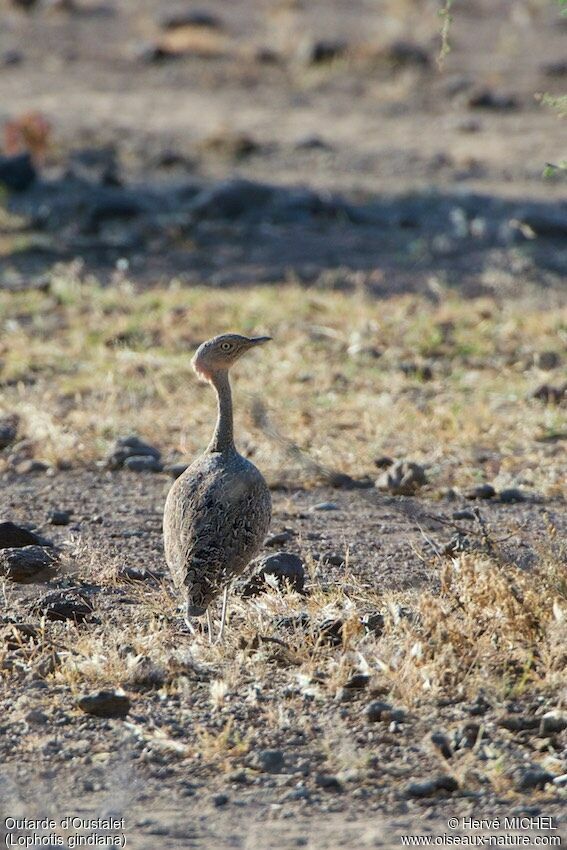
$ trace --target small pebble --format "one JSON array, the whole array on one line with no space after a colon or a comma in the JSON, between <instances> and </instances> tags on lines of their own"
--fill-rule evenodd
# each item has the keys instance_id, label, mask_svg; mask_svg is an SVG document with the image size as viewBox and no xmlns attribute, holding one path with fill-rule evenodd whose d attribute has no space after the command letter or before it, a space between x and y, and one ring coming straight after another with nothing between
<instances>
[{"instance_id":1,"label":"small pebble","mask_svg":"<svg viewBox=\"0 0 567 850\"><path fill-rule=\"evenodd\" d=\"M465 492L465 498L472 500L485 500L493 498L496 494L496 490L491 484L486 483L474 487Z\"/></svg>"},{"instance_id":2,"label":"small pebble","mask_svg":"<svg viewBox=\"0 0 567 850\"><path fill-rule=\"evenodd\" d=\"M50 514L48 519L49 523L53 525L64 526L69 524L71 519L71 512L66 510L53 510Z\"/></svg>"}]
</instances>

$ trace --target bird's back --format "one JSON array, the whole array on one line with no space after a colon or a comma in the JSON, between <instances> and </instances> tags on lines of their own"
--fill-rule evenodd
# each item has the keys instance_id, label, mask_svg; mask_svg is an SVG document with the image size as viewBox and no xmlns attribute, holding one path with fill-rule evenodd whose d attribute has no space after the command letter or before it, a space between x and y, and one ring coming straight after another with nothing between
<instances>
[{"instance_id":1,"label":"bird's back","mask_svg":"<svg viewBox=\"0 0 567 850\"><path fill-rule=\"evenodd\" d=\"M240 574L260 549L268 529L271 516L271 497L266 483L259 470L250 462L234 450L227 452L208 452L199 457L174 483L167 497L164 515L164 539L166 559L176 587L185 589L189 600L196 606L206 608L232 578Z\"/></svg>"}]
</instances>

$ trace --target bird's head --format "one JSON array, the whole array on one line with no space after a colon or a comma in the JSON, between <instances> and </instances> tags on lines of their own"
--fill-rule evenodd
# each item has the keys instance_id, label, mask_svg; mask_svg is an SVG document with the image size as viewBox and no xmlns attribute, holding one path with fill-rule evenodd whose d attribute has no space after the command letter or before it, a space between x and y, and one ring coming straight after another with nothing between
<instances>
[{"instance_id":1,"label":"bird's head","mask_svg":"<svg viewBox=\"0 0 567 850\"><path fill-rule=\"evenodd\" d=\"M197 350L192 360L192 365L198 376L208 381L215 372L226 371L247 351L272 339L267 336L249 338L238 334L229 333L217 336L201 344Z\"/></svg>"}]
</instances>

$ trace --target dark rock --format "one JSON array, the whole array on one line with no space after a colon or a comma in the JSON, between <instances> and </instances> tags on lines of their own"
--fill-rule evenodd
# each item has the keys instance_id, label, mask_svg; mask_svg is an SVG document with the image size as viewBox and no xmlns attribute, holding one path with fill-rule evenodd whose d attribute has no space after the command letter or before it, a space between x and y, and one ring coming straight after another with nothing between
<instances>
[{"instance_id":1,"label":"dark rock","mask_svg":"<svg viewBox=\"0 0 567 850\"><path fill-rule=\"evenodd\" d=\"M500 111L504 111L517 109L519 106L518 100L515 96L492 91L492 89L484 88L473 91L467 99L467 103L470 108L489 109Z\"/></svg>"},{"instance_id":2,"label":"dark rock","mask_svg":"<svg viewBox=\"0 0 567 850\"><path fill-rule=\"evenodd\" d=\"M367 687L370 680L369 676L365 674L354 674L345 682L344 687L347 690L359 690L363 689Z\"/></svg>"},{"instance_id":3,"label":"dark rock","mask_svg":"<svg viewBox=\"0 0 567 850\"><path fill-rule=\"evenodd\" d=\"M267 547L276 547L287 543L293 540L294 536L292 532L288 531L285 531L269 536L265 541L264 545Z\"/></svg>"},{"instance_id":4,"label":"dark rock","mask_svg":"<svg viewBox=\"0 0 567 850\"><path fill-rule=\"evenodd\" d=\"M567 382L562 385L554 386L547 384L542 384L532 393L530 397L540 400L547 404L561 404L567 400Z\"/></svg>"},{"instance_id":5,"label":"dark rock","mask_svg":"<svg viewBox=\"0 0 567 850\"><path fill-rule=\"evenodd\" d=\"M392 715L393 707L389 703L376 700L368 704L365 710L365 715L368 722L389 721L392 719Z\"/></svg>"},{"instance_id":6,"label":"dark rock","mask_svg":"<svg viewBox=\"0 0 567 850\"><path fill-rule=\"evenodd\" d=\"M337 776L331 774L317 773L315 776L315 784L319 787L325 790L339 792L343 791L343 785Z\"/></svg>"},{"instance_id":7,"label":"dark rock","mask_svg":"<svg viewBox=\"0 0 567 850\"><path fill-rule=\"evenodd\" d=\"M161 472L163 468L161 461L152 456L142 455L133 455L126 458L123 465L127 469L134 472Z\"/></svg>"},{"instance_id":8,"label":"dark rock","mask_svg":"<svg viewBox=\"0 0 567 850\"><path fill-rule=\"evenodd\" d=\"M450 741L447 736L440 732L435 732L430 735L430 740L439 751L444 758L448 760L452 758L453 752Z\"/></svg>"},{"instance_id":9,"label":"dark rock","mask_svg":"<svg viewBox=\"0 0 567 850\"><path fill-rule=\"evenodd\" d=\"M258 753L254 759L254 763L256 767L264 772L271 773L277 773L281 771L284 765L284 753L280 750L263 750Z\"/></svg>"},{"instance_id":10,"label":"dark rock","mask_svg":"<svg viewBox=\"0 0 567 850\"><path fill-rule=\"evenodd\" d=\"M160 462L161 454L159 450L134 435L131 435L126 437L122 437L117 440L114 449L107 458L107 466L112 469L116 469L124 466L126 459L134 457L148 457Z\"/></svg>"},{"instance_id":11,"label":"dark rock","mask_svg":"<svg viewBox=\"0 0 567 850\"><path fill-rule=\"evenodd\" d=\"M465 492L465 498L471 500L487 500L493 498L496 494L496 489L491 485L487 483L478 485Z\"/></svg>"},{"instance_id":12,"label":"dark rock","mask_svg":"<svg viewBox=\"0 0 567 850\"><path fill-rule=\"evenodd\" d=\"M218 808L222 807L228 804L229 800L229 796L223 793L219 793L212 796L211 800L214 806Z\"/></svg>"},{"instance_id":13,"label":"dark rock","mask_svg":"<svg viewBox=\"0 0 567 850\"><path fill-rule=\"evenodd\" d=\"M348 47L345 41L339 40L334 41L306 38L300 44L296 52L295 59L305 65L320 64L332 61L342 57L346 54Z\"/></svg>"},{"instance_id":14,"label":"dark rock","mask_svg":"<svg viewBox=\"0 0 567 850\"><path fill-rule=\"evenodd\" d=\"M380 636L383 632L385 624L385 618L380 612L374 612L363 615L361 619L361 623L366 632L372 633L376 636Z\"/></svg>"},{"instance_id":15,"label":"dark rock","mask_svg":"<svg viewBox=\"0 0 567 850\"><path fill-rule=\"evenodd\" d=\"M45 463L36 459L26 459L16 465L15 470L20 475L44 472L48 469L48 465Z\"/></svg>"},{"instance_id":16,"label":"dark rock","mask_svg":"<svg viewBox=\"0 0 567 850\"><path fill-rule=\"evenodd\" d=\"M78 623L82 622L93 613L93 606L86 596L77 591L64 589L66 590L59 590L49 593L37 602L34 607L43 615L52 620L70 620Z\"/></svg>"},{"instance_id":17,"label":"dark rock","mask_svg":"<svg viewBox=\"0 0 567 850\"><path fill-rule=\"evenodd\" d=\"M53 567L54 555L38 545L29 545L19 548L5 548L0 551L0 576L15 582L25 582L40 578L45 573Z\"/></svg>"},{"instance_id":18,"label":"dark rock","mask_svg":"<svg viewBox=\"0 0 567 850\"><path fill-rule=\"evenodd\" d=\"M417 463L404 461L398 461L377 480L376 485L380 489L384 489L395 495L412 495L422 486L428 483L424 468Z\"/></svg>"},{"instance_id":19,"label":"dark rock","mask_svg":"<svg viewBox=\"0 0 567 850\"><path fill-rule=\"evenodd\" d=\"M517 217L520 225L526 225L537 237L556 238L563 238L567 233L567 214L561 210L547 211L536 209L531 209L524 211L519 211Z\"/></svg>"},{"instance_id":20,"label":"dark rock","mask_svg":"<svg viewBox=\"0 0 567 850\"><path fill-rule=\"evenodd\" d=\"M519 775L516 782L516 786L519 791L542 790L546 784L552 783L554 779L554 775L545 770L538 767L535 767L522 771Z\"/></svg>"},{"instance_id":21,"label":"dark rock","mask_svg":"<svg viewBox=\"0 0 567 850\"><path fill-rule=\"evenodd\" d=\"M468 510L457 510L452 513L452 519L460 521L476 521L476 516L472 511Z\"/></svg>"},{"instance_id":22,"label":"dark rock","mask_svg":"<svg viewBox=\"0 0 567 850\"><path fill-rule=\"evenodd\" d=\"M374 463L377 468L382 469L386 469L390 467L394 464L394 460L387 456L381 456L374 459Z\"/></svg>"},{"instance_id":23,"label":"dark rock","mask_svg":"<svg viewBox=\"0 0 567 850\"><path fill-rule=\"evenodd\" d=\"M406 790L406 796L419 799L434 796L439 792L444 791L450 793L457 791L460 787L457 781L454 777L447 775L443 775L418 783L411 783Z\"/></svg>"},{"instance_id":24,"label":"dark rock","mask_svg":"<svg viewBox=\"0 0 567 850\"><path fill-rule=\"evenodd\" d=\"M18 432L19 417L16 415L11 415L0 418L0 451L13 443L16 439Z\"/></svg>"},{"instance_id":25,"label":"dark rock","mask_svg":"<svg viewBox=\"0 0 567 850\"><path fill-rule=\"evenodd\" d=\"M3 52L0 56L0 66L5 67L12 67L18 65L22 63L24 59L24 55L19 51L14 49L10 49Z\"/></svg>"},{"instance_id":26,"label":"dark rock","mask_svg":"<svg viewBox=\"0 0 567 850\"><path fill-rule=\"evenodd\" d=\"M303 592L305 579L305 573L302 560L296 555L284 552L279 552L273 555L263 557L259 561L256 573L248 580L244 586L241 594L243 598L249 598L271 589L265 580L265 576L273 576L277 580L277 584L280 589L284 589L289 586L293 590L299 593Z\"/></svg>"},{"instance_id":27,"label":"dark rock","mask_svg":"<svg viewBox=\"0 0 567 850\"><path fill-rule=\"evenodd\" d=\"M545 714L541 719L539 733L541 736L559 733L567 729L567 715L552 711Z\"/></svg>"},{"instance_id":28,"label":"dark rock","mask_svg":"<svg viewBox=\"0 0 567 850\"><path fill-rule=\"evenodd\" d=\"M318 136L307 136L297 141L294 146L296 150L322 150L327 151L332 149L330 145Z\"/></svg>"},{"instance_id":29,"label":"dark rock","mask_svg":"<svg viewBox=\"0 0 567 850\"><path fill-rule=\"evenodd\" d=\"M0 549L17 548L32 546L40 546L45 545L44 541L37 535L25 528L16 525L10 521L0 522Z\"/></svg>"},{"instance_id":30,"label":"dark rock","mask_svg":"<svg viewBox=\"0 0 567 850\"><path fill-rule=\"evenodd\" d=\"M548 371L555 369L561 364L561 358L559 353L553 350L538 352L535 359L538 367L543 370Z\"/></svg>"},{"instance_id":31,"label":"dark rock","mask_svg":"<svg viewBox=\"0 0 567 850\"><path fill-rule=\"evenodd\" d=\"M86 713L95 716L105 718L123 718L129 713L131 705L130 700L126 694L122 694L114 691L99 691L99 692L82 696L77 701L79 708Z\"/></svg>"},{"instance_id":32,"label":"dark rock","mask_svg":"<svg viewBox=\"0 0 567 850\"><path fill-rule=\"evenodd\" d=\"M274 195L274 187L242 179L232 180L222 181L211 188L199 192L190 205L190 209L194 217L198 219L237 219L247 215L257 216L260 209L265 208Z\"/></svg>"},{"instance_id":33,"label":"dark rock","mask_svg":"<svg viewBox=\"0 0 567 850\"><path fill-rule=\"evenodd\" d=\"M172 30L184 27L191 27L215 29L222 29L222 23L219 18L205 10L181 8L168 11L159 17L158 24L163 30Z\"/></svg>"},{"instance_id":34,"label":"dark rock","mask_svg":"<svg viewBox=\"0 0 567 850\"><path fill-rule=\"evenodd\" d=\"M25 716L25 721L31 724L42 725L48 722L49 718L44 712L39 709L31 709Z\"/></svg>"},{"instance_id":35,"label":"dark rock","mask_svg":"<svg viewBox=\"0 0 567 850\"><path fill-rule=\"evenodd\" d=\"M182 475L188 468L189 464L183 462L175 463L164 465L163 471L167 473L171 478L176 479Z\"/></svg>"},{"instance_id":36,"label":"dark rock","mask_svg":"<svg viewBox=\"0 0 567 850\"><path fill-rule=\"evenodd\" d=\"M567 60L561 60L553 62L547 63L542 66L542 72L546 77L555 78L567 76Z\"/></svg>"},{"instance_id":37,"label":"dark rock","mask_svg":"<svg viewBox=\"0 0 567 850\"><path fill-rule=\"evenodd\" d=\"M36 179L37 175L33 162L29 153L25 153L12 156L0 157L0 185L9 191L22 192L29 188Z\"/></svg>"},{"instance_id":38,"label":"dark rock","mask_svg":"<svg viewBox=\"0 0 567 850\"><path fill-rule=\"evenodd\" d=\"M525 502L529 500L529 497L524 492L517 488L508 488L500 491L499 498L500 502L507 504Z\"/></svg>"},{"instance_id":39,"label":"dark rock","mask_svg":"<svg viewBox=\"0 0 567 850\"><path fill-rule=\"evenodd\" d=\"M501 717L497 721L497 725L510 731L517 732L535 729L539 728L541 718L529 716L511 714Z\"/></svg>"},{"instance_id":40,"label":"dark rock","mask_svg":"<svg viewBox=\"0 0 567 850\"><path fill-rule=\"evenodd\" d=\"M309 512L322 512L335 511L340 510L339 506L333 502L322 502L311 506L309 509Z\"/></svg>"},{"instance_id":41,"label":"dark rock","mask_svg":"<svg viewBox=\"0 0 567 850\"><path fill-rule=\"evenodd\" d=\"M396 70L408 67L415 67L425 69L431 65L431 60L428 51L417 43L402 40L398 40L389 45L384 52L384 56L394 69Z\"/></svg>"},{"instance_id":42,"label":"dark rock","mask_svg":"<svg viewBox=\"0 0 567 850\"><path fill-rule=\"evenodd\" d=\"M53 525L64 526L70 524L72 512L65 510L55 510L50 513L48 519L49 523Z\"/></svg>"}]
</instances>

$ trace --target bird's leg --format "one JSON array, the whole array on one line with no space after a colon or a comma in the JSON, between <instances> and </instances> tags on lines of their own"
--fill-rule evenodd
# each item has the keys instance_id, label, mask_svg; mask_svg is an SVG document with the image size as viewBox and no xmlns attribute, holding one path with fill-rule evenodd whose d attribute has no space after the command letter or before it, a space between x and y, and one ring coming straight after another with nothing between
<instances>
[{"instance_id":1,"label":"bird's leg","mask_svg":"<svg viewBox=\"0 0 567 850\"><path fill-rule=\"evenodd\" d=\"M213 644L213 632L211 614L208 608L206 613L208 632L209 645L212 646Z\"/></svg>"},{"instance_id":2,"label":"bird's leg","mask_svg":"<svg viewBox=\"0 0 567 850\"><path fill-rule=\"evenodd\" d=\"M187 614L184 618L184 622L192 636L195 637L197 634L197 632L192 622L191 623L191 619Z\"/></svg>"},{"instance_id":3,"label":"bird's leg","mask_svg":"<svg viewBox=\"0 0 567 850\"><path fill-rule=\"evenodd\" d=\"M221 617L221 623L219 633L216 642L217 644L222 642L223 635L227 612L227 604L228 600L229 586L227 585L224 590L223 597Z\"/></svg>"}]
</instances>

